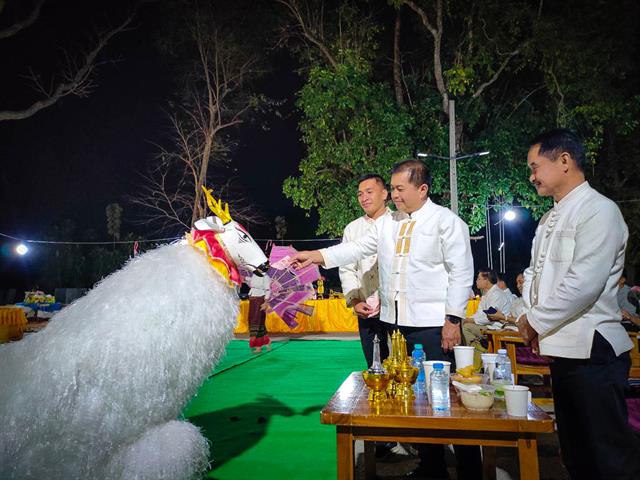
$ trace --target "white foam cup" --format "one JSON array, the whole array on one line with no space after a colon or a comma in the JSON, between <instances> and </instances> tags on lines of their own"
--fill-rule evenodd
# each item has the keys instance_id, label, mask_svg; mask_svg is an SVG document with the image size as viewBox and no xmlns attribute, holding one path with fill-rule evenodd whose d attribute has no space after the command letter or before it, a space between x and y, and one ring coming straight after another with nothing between
<instances>
[{"instance_id":1,"label":"white foam cup","mask_svg":"<svg viewBox=\"0 0 640 480\"><path fill-rule=\"evenodd\" d=\"M527 417L529 397L529 387L518 385L505 385L503 386L507 412L509 416Z\"/></svg>"},{"instance_id":2,"label":"white foam cup","mask_svg":"<svg viewBox=\"0 0 640 480\"><path fill-rule=\"evenodd\" d=\"M424 361L423 366L425 373L425 387L428 393L430 385L430 375L433 370L433 364L438 363L442 363L445 371L450 375L451 362L442 360L432 360L428 361Z\"/></svg>"},{"instance_id":3,"label":"white foam cup","mask_svg":"<svg viewBox=\"0 0 640 480\"><path fill-rule=\"evenodd\" d=\"M474 358L475 348L472 346L454 346L454 352L456 365L456 369L460 369L470 365L474 365Z\"/></svg>"}]
</instances>

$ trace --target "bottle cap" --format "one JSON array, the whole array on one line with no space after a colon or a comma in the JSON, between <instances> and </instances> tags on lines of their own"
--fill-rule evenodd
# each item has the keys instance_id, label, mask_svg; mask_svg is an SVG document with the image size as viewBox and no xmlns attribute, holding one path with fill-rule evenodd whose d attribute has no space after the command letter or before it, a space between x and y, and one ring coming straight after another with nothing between
<instances>
[{"instance_id":1,"label":"bottle cap","mask_svg":"<svg viewBox=\"0 0 640 480\"><path fill-rule=\"evenodd\" d=\"M436 370L442 370L444 366L443 365L442 363L434 363L433 365L433 369Z\"/></svg>"},{"instance_id":2,"label":"bottle cap","mask_svg":"<svg viewBox=\"0 0 640 480\"><path fill-rule=\"evenodd\" d=\"M423 349L423 348L422 344L417 343L417 344L414 345L414 349Z\"/></svg>"},{"instance_id":3,"label":"bottle cap","mask_svg":"<svg viewBox=\"0 0 640 480\"><path fill-rule=\"evenodd\" d=\"M505 354L505 355L507 354L507 350L505 349L499 349L498 352L498 354Z\"/></svg>"}]
</instances>

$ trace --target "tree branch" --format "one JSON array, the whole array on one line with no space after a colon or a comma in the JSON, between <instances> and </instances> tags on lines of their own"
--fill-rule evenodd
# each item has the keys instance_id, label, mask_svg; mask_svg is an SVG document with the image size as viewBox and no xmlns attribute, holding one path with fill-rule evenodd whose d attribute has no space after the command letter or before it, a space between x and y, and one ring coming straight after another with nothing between
<instances>
[{"instance_id":1,"label":"tree branch","mask_svg":"<svg viewBox=\"0 0 640 480\"><path fill-rule=\"evenodd\" d=\"M309 23L307 23L298 3L296 0L278 0L278 2L286 8L296 24L297 28L301 31L302 37L311 43L316 46L329 63L333 69L337 69L338 63L327 47L322 36L322 20L319 21L319 25L315 27Z\"/></svg>"},{"instance_id":2,"label":"tree branch","mask_svg":"<svg viewBox=\"0 0 640 480\"><path fill-rule=\"evenodd\" d=\"M520 48L517 49L509 53L506 59L502 63L498 69L490 79L479 86L477 90L473 93L472 98L475 99L479 97L483 92L486 88L493 84L499 77L513 57L520 53Z\"/></svg>"},{"instance_id":3,"label":"tree branch","mask_svg":"<svg viewBox=\"0 0 640 480\"><path fill-rule=\"evenodd\" d=\"M401 60L400 45L401 23L401 9L399 8L396 12L396 16L394 28L394 44L393 71L394 87L397 105L402 106L404 103L404 99L401 74Z\"/></svg>"},{"instance_id":4,"label":"tree branch","mask_svg":"<svg viewBox=\"0 0 640 480\"><path fill-rule=\"evenodd\" d=\"M64 97L73 94L79 96L85 96L89 93L91 85L91 75L96 66L96 59L98 55L105 47L111 38L125 30L134 18L134 14L131 14L117 27L99 36L98 43L95 48L85 55L81 66L77 68L73 68L70 63L66 66L68 71L63 74L64 79L49 93L45 99L39 100L23 110L12 111L8 110L4 111L0 111L0 121L15 120L21 120L32 116L41 110L54 104ZM36 89L40 91L46 91L36 77L32 76Z\"/></svg>"},{"instance_id":5,"label":"tree branch","mask_svg":"<svg viewBox=\"0 0 640 480\"><path fill-rule=\"evenodd\" d=\"M221 163L220 155L226 153L230 148L223 131L243 122L243 115L255 105L250 97L243 89L243 83L255 62L255 57L250 54L246 56L236 50L217 29L217 25L211 19L211 14L206 11L197 10L190 27L196 61L195 70L191 72L187 92L187 101L179 107L178 115L171 116L171 124L174 131L172 149L167 151L161 147L160 162L152 173L146 176L146 187L136 199L137 204L145 207L145 224L190 228L197 219L207 215L206 199L202 193L202 186L209 186L220 192L226 186L211 177L211 166ZM252 206L242 207L238 202L244 200L235 194L232 199L227 194L225 199L234 205L234 215L254 223L258 221Z\"/></svg>"},{"instance_id":6,"label":"tree branch","mask_svg":"<svg viewBox=\"0 0 640 480\"><path fill-rule=\"evenodd\" d=\"M8 38L17 34L17 33L33 24L39 16L41 8L45 0L37 0L31 11L27 17L23 20L15 23L4 29L0 30L0 40Z\"/></svg>"},{"instance_id":7,"label":"tree branch","mask_svg":"<svg viewBox=\"0 0 640 480\"><path fill-rule=\"evenodd\" d=\"M566 108L565 110L564 95L561 89L560 85L554 72L552 67L548 67L548 72L552 79L554 83L556 91L558 95L556 121L556 126L563 126L563 118L565 114Z\"/></svg>"},{"instance_id":8,"label":"tree branch","mask_svg":"<svg viewBox=\"0 0 640 480\"><path fill-rule=\"evenodd\" d=\"M403 2L416 13L420 18L423 24L434 38L434 49L433 53L434 61L434 74L437 88L442 98L442 108L444 113L448 116L449 102L449 96L444 81L441 56L443 25L443 7L442 0L436 0L436 27L433 26L426 12L413 1L409 0Z\"/></svg>"}]
</instances>

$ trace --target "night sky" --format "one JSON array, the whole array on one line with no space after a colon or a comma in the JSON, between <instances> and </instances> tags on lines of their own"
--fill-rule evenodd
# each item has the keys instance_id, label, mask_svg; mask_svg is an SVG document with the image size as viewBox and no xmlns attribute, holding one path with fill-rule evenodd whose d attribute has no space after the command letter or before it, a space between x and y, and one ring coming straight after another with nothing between
<instances>
[{"instance_id":1,"label":"night sky","mask_svg":"<svg viewBox=\"0 0 640 480\"><path fill-rule=\"evenodd\" d=\"M154 34L161 26L160 10L153 2L140 7L131 30L116 36L101 54L94 79L96 88L87 98L69 97L25 120L0 122L0 199L2 206L0 217L0 232L22 238L42 239L53 222L71 218L80 232L92 229L96 240L107 240L105 206L118 201L124 208L124 230L148 237L148 232L131 221L136 215L135 208L127 202L127 196L135 193L140 186L141 175L158 152L157 144L166 144L169 131L167 111L176 91L174 64L158 51ZM250 229L256 238L274 238L273 218L283 214L288 220L287 238L313 238L316 225L315 217L308 218L283 195L281 185L285 178L296 173L298 163L305 153L297 128L299 116L294 104L297 92L304 80L296 73L297 63L286 51L272 52L272 70L258 82L256 91L283 103L280 117L270 113L255 115L236 131L237 146L232 154L235 183L258 209L267 223ZM48 83L64 60L64 50L76 54L86 47L94 31L120 22L132 2L47 1L35 24L11 38L0 41L0 56L3 60L0 94L0 109L22 109L39 97L24 77L32 70ZM507 226L507 252L510 270L524 267L528 261L533 224L525 215L518 223ZM8 253L9 242L0 238L2 246L1 287L28 282L29 258L17 259ZM486 265L486 246L483 240L472 243L477 268ZM26 8L29 2L14 2L0 15L1 27L7 25L17 3ZM301 249L322 244L294 244ZM497 268L497 251L493 262Z\"/></svg>"}]
</instances>

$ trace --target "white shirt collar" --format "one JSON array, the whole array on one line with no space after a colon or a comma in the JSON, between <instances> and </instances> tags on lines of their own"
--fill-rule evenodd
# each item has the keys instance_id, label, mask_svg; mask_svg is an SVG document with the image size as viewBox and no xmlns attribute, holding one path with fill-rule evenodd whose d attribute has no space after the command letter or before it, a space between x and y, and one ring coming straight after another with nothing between
<instances>
[{"instance_id":1,"label":"white shirt collar","mask_svg":"<svg viewBox=\"0 0 640 480\"><path fill-rule=\"evenodd\" d=\"M554 202L554 209L560 212L564 208L571 204L575 200L579 199L580 196L590 188L588 181L585 181L573 189L558 202Z\"/></svg>"},{"instance_id":2,"label":"white shirt collar","mask_svg":"<svg viewBox=\"0 0 640 480\"><path fill-rule=\"evenodd\" d=\"M421 217L427 216L434 205L430 198L427 198L427 201L418 209L410 214L406 214L408 219L409 218L414 219L418 219Z\"/></svg>"},{"instance_id":3,"label":"white shirt collar","mask_svg":"<svg viewBox=\"0 0 640 480\"><path fill-rule=\"evenodd\" d=\"M378 219L374 219L365 214L362 218L368 223L372 223L376 221ZM390 213L393 213L391 209L388 207L386 207L386 209L384 213L379 217L377 218L381 218L381 217Z\"/></svg>"}]
</instances>

